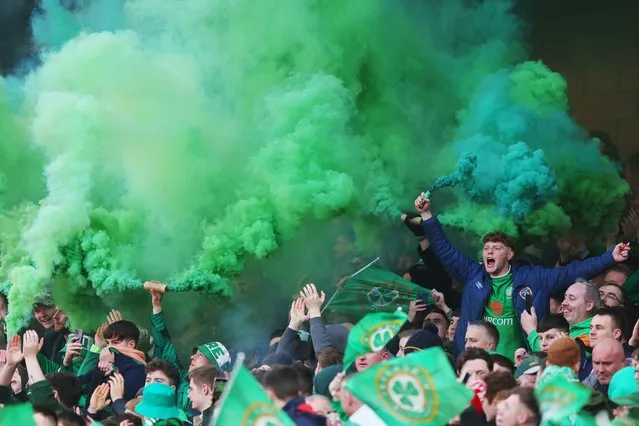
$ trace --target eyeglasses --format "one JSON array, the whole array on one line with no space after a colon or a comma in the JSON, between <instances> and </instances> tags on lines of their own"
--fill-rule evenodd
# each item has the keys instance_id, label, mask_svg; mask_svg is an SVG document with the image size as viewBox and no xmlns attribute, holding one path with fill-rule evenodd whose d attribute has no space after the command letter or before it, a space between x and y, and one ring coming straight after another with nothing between
<instances>
[{"instance_id":1,"label":"eyeglasses","mask_svg":"<svg viewBox=\"0 0 639 426\"><path fill-rule=\"evenodd\" d=\"M616 302L620 304L623 302L613 293L606 293L602 291L599 293L601 301Z\"/></svg>"}]
</instances>

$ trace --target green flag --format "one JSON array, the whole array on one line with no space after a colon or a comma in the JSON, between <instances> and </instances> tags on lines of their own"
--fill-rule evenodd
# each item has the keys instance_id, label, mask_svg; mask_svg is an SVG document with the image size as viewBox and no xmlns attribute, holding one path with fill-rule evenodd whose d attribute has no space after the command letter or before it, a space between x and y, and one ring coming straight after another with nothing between
<instances>
[{"instance_id":1,"label":"green flag","mask_svg":"<svg viewBox=\"0 0 639 426\"><path fill-rule=\"evenodd\" d=\"M390 313L378 313L368 314L353 327L349 333L343 361L344 367L347 370L358 357L365 354L382 350L385 346L394 336L398 334L402 326L407 320L408 316L400 310Z\"/></svg>"},{"instance_id":2,"label":"green flag","mask_svg":"<svg viewBox=\"0 0 639 426\"><path fill-rule=\"evenodd\" d=\"M222 426L227 425L252 426L260 425L267 426L295 426L291 418L284 412L273 404L258 382L242 364L244 358L243 353L237 360L228 384L223 392L220 409L216 411L213 424Z\"/></svg>"},{"instance_id":3,"label":"green flag","mask_svg":"<svg viewBox=\"0 0 639 426\"><path fill-rule=\"evenodd\" d=\"M373 366L347 380L345 388L368 406L389 426L412 424L435 425L445 425L468 406L473 396L473 392L458 381L450 363L443 350L439 346L412 353L405 357L388 360Z\"/></svg>"},{"instance_id":4,"label":"green flag","mask_svg":"<svg viewBox=\"0 0 639 426\"><path fill-rule=\"evenodd\" d=\"M34 415L31 404L27 403L25 404L7 405L0 409L0 426L9 426L13 425L28 426L35 426Z\"/></svg>"},{"instance_id":5,"label":"green flag","mask_svg":"<svg viewBox=\"0 0 639 426\"><path fill-rule=\"evenodd\" d=\"M557 376L540 384L535 390L535 395L539 404L540 411L542 414L541 426L562 425L595 425L594 419L586 413L580 413L581 409L587 404L591 396L591 389L577 382L568 381L563 377Z\"/></svg>"},{"instance_id":6,"label":"green flag","mask_svg":"<svg viewBox=\"0 0 639 426\"><path fill-rule=\"evenodd\" d=\"M417 299L418 295L423 293L427 303L432 304L429 291L391 272L377 268L368 268L345 280L342 289L337 291L333 297L325 307L326 311L341 313L358 320L368 313L377 312L394 312L399 306L407 312L411 301Z\"/></svg>"}]
</instances>

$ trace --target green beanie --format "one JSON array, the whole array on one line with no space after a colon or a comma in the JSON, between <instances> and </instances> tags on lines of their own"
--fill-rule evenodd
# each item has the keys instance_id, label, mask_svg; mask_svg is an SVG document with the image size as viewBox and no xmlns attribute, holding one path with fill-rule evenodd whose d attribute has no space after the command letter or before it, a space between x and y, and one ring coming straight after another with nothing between
<instances>
[{"instance_id":1,"label":"green beanie","mask_svg":"<svg viewBox=\"0 0 639 426\"><path fill-rule=\"evenodd\" d=\"M198 350L217 368L224 371L230 369L231 365L231 357L229 352L223 344L219 342L211 342L199 346L194 348L194 352Z\"/></svg>"}]
</instances>

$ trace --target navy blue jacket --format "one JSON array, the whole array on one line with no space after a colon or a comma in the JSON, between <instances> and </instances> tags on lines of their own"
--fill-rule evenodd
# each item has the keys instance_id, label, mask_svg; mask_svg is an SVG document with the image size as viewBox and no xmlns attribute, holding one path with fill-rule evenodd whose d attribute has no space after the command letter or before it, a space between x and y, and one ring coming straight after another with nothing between
<instances>
[{"instance_id":1,"label":"navy blue jacket","mask_svg":"<svg viewBox=\"0 0 639 426\"><path fill-rule=\"evenodd\" d=\"M114 366L124 379L124 399L127 401L136 397L139 390L144 387L146 377L145 366L134 359L118 352L114 350ZM109 382L108 379L96 365L93 371L78 377L80 383L89 385L87 392L88 400L98 384Z\"/></svg>"},{"instance_id":2,"label":"navy blue jacket","mask_svg":"<svg viewBox=\"0 0 639 426\"><path fill-rule=\"evenodd\" d=\"M457 278L463 286L463 290L459 321L455 335L455 347L457 354L464 350L465 336L468 322L481 319L490 295L492 283L490 275L486 272L482 263L471 260L449 242L437 218L433 217L421 223L433 251L448 272ZM532 302L538 318L544 317L548 310L550 295L565 289L579 278L591 278L616 265L611 252L607 252L599 256L572 263L560 268L547 268L517 263L512 263L511 270L513 277L513 290L512 295L514 307L519 319L525 308L525 298L528 293L532 293Z\"/></svg>"},{"instance_id":3,"label":"navy blue jacket","mask_svg":"<svg viewBox=\"0 0 639 426\"><path fill-rule=\"evenodd\" d=\"M320 415L314 413L311 407L305 403L305 398L295 398L287 403L283 408L286 413L293 421L298 426L326 426L326 418Z\"/></svg>"}]
</instances>

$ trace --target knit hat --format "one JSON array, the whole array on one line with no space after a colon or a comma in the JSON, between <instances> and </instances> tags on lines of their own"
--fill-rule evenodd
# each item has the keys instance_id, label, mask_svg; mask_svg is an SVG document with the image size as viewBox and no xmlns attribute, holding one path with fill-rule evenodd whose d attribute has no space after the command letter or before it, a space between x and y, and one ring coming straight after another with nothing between
<instances>
[{"instance_id":1,"label":"knit hat","mask_svg":"<svg viewBox=\"0 0 639 426\"><path fill-rule=\"evenodd\" d=\"M551 365L567 367L572 367L580 362L581 358L581 349L575 340L569 337L565 337L557 340L550 347L548 352L547 363Z\"/></svg>"},{"instance_id":2,"label":"knit hat","mask_svg":"<svg viewBox=\"0 0 639 426\"><path fill-rule=\"evenodd\" d=\"M345 350L347 343L349 331L343 324L330 324L326 325L325 329L332 347L336 349L339 352L343 354Z\"/></svg>"},{"instance_id":3,"label":"knit hat","mask_svg":"<svg viewBox=\"0 0 639 426\"><path fill-rule=\"evenodd\" d=\"M633 367L628 366L623 368L615 373L611 379L608 391L608 398L618 405L639 405L639 388L635 379L635 371Z\"/></svg>"},{"instance_id":4,"label":"knit hat","mask_svg":"<svg viewBox=\"0 0 639 426\"><path fill-rule=\"evenodd\" d=\"M529 357L524 359L520 365L516 368L514 376L517 379L525 374L534 374L540 371L540 363L538 358L533 356L534 357Z\"/></svg>"},{"instance_id":5,"label":"knit hat","mask_svg":"<svg viewBox=\"0 0 639 426\"><path fill-rule=\"evenodd\" d=\"M343 365L331 365L323 369L315 375L313 382L314 382L314 393L322 395L330 399L333 399L329 391L329 386L337 374L343 371Z\"/></svg>"},{"instance_id":6,"label":"knit hat","mask_svg":"<svg viewBox=\"0 0 639 426\"><path fill-rule=\"evenodd\" d=\"M196 347L193 351L194 353L199 350L214 366L220 370L226 370L230 369L231 365L231 357L229 352L227 349L222 343L213 341Z\"/></svg>"},{"instance_id":7,"label":"knit hat","mask_svg":"<svg viewBox=\"0 0 639 426\"><path fill-rule=\"evenodd\" d=\"M429 329L424 329L417 332L410 336L404 348L404 354L407 355L414 352L433 347L443 347L443 343L439 336L434 332Z\"/></svg>"},{"instance_id":8,"label":"knit hat","mask_svg":"<svg viewBox=\"0 0 639 426\"><path fill-rule=\"evenodd\" d=\"M145 417L156 419L162 419L177 418L180 413L176 403L176 395L175 391L172 387L162 383L150 383L144 387L143 397L140 403L135 406L135 412Z\"/></svg>"}]
</instances>

